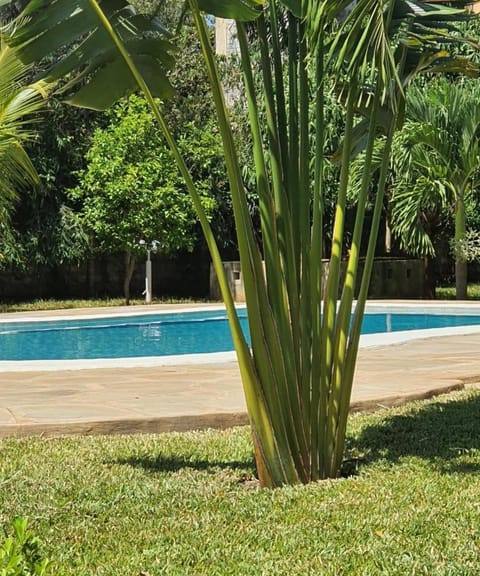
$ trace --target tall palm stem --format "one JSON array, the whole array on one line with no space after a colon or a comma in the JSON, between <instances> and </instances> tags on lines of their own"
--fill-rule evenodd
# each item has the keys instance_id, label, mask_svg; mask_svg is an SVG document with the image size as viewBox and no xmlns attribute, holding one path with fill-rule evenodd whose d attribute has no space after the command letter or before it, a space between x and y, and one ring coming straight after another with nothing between
<instances>
[{"instance_id":1,"label":"tall palm stem","mask_svg":"<svg viewBox=\"0 0 480 576\"><path fill-rule=\"evenodd\" d=\"M277 485L285 482L306 481L306 450L302 443L304 436L295 438L300 447L299 452L294 442L288 441L294 433L285 417L285 406L278 391L287 389L287 375L284 357L277 324L268 297L260 254L253 232L253 226L249 217L247 204L226 107L213 53L205 22L199 10L196 0L190 0L190 5L199 36L215 103L220 131L223 140L227 167L231 187L232 199L242 269L249 314L249 321L254 362L258 375L257 384L265 399L265 406L270 418L271 430L264 430L255 437L258 441L258 450L265 455L263 462L267 473L261 479L262 484ZM266 449L270 450L274 445L279 454L265 453ZM269 444L264 446L264 433ZM262 464L259 473L263 475Z\"/></svg>"},{"instance_id":2,"label":"tall palm stem","mask_svg":"<svg viewBox=\"0 0 480 576\"><path fill-rule=\"evenodd\" d=\"M377 134L377 120L381 99L381 86L378 80L375 88L370 115L367 144L364 156L363 175L357 202L357 210L344 281L335 330L334 353L332 369L329 411L329 441L332 446L330 468L328 474L332 475L339 472L337 464L339 450L336 445L337 441L337 428L340 420L339 415L342 408L342 399L346 396L345 389L349 387L349 382L345 378L346 353L350 328L350 320L356 284L357 274L360 257L360 247L364 224L367 199L370 182L373 153Z\"/></svg>"},{"instance_id":3,"label":"tall palm stem","mask_svg":"<svg viewBox=\"0 0 480 576\"><path fill-rule=\"evenodd\" d=\"M310 428L311 379L312 313L311 315L310 278L311 220L311 203L312 193L310 183L310 108L309 104L310 100L307 64L308 64L308 53L306 29L305 23L299 22L299 60L298 64L299 76L298 87L299 95L299 155L298 159L299 169L299 178L296 192L290 191L291 195L296 194L299 207L298 214L299 226L300 257L297 264L300 275L299 316L301 320L299 324L301 349L299 354L301 366L300 375L300 382L302 398L302 410L305 430Z\"/></svg>"},{"instance_id":4,"label":"tall palm stem","mask_svg":"<svg viewBox=\"0 0 480 576\"><path fill-rule=\"evenodd\" d=\"M332 413L331 380L334 352L334 338L341 267L341 261L344 233L346 202L349 174L349 163L355 106L356 94L353 89L348 96L345 132L342 157L342 163L336 207L330 260L328 266L328 275L325 290L322 323L321 342L321 378L320 385L323 392L320 401L324 404L320 408L320 413L326 417L319 422L323 429L320 435L322 439L320 451L322 458L320 473L323 478L328 474L330 457L328 455L332 453L333 443L329 430L332 426L331 417Z\"/></svg>"},{"instance_id":5,"label":"tall palm stem","mask_svg":"<svg viewBox=\"0 0 480 576\"><path fill-rule=\"evenodd\" d=\"M295 348L290 322L290 317L280 249L277 234L276 204L269 188L268 175L264 152L253 76L247 42L245 28L241 23L237 23L237 30L242 60L250 122L250 127L252 132L254 161L256 169L263 242L268 292L273 314L281 339L284 344L283 353L283 361L285 368L285 377L278 382L277 393L286 400L279 409L284 418L288 421L288 428L296 433L290 435L290 442L296 447L295 452L300 455L301 449L297 439L304 436L300 421L293 416L300 411L299 399L295 387L287 384L295 381L296 377L295 363L291 353ZM273 122L272 116L268 122Z\"/></svg>"},{"instance_id":6,"label":"tall palm stem","mask_svg":"<svg viewBox=\"0 0 480 576\"><path fill-rule=\"evenodd\" d=\"M455 245L459 246L465 237L466 229L466 218L465 197L465 193L463 189L457 189L455 195ZM455 259L455 272L456 300L463 300L467 298L467 262L458 250Z\"/></svg>"},{"instance_id":7,"label":"tall palm stem","mask_svg":"<svg viewBox=\"0 0 480 576\"><path fill-rule=\"evenodd\" d=\"M360 339L361 329L367 298L373 266L377 240L380 225L391 154L396 118L393 118L386 139L377 187L375 202L363 272L359 293L351 326L344 371L342 393L339 404L340 408L338 417L337 428L335 432L336 451L333 469L339 469L344 448L346 427L354 374Z\"/></svg>"},{"instance_id":8,"label":"tall palm stem","mask_svg":"<svg viewBox=\"0 0 480 576\"><path fill-rule=\"evenodd\" d=\"M317 479L319 474L319 430L320 424L326 416L322 409L327 405L319 400L327 395L327 391L321 387L321 325L322 277L323 268L322 261L324 173L324 150L325 144L324 107L324 56L323 33L317 43L315 54L316 67L315 72L315 156L311 238L310 265L310 286L312 333L311 356L312 365L311 370L312 394L310 414L310 422L312 465L312 479Z\"/></svg>"}]
</instances>

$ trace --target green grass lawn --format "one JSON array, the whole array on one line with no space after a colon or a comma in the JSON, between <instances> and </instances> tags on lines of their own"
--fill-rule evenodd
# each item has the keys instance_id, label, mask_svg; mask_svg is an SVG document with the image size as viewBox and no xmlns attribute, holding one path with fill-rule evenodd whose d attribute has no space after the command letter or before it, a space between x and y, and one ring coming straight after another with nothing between
<instances>
[{"instance_id":1,"label":"green grass lawn","mask_svg":"<svg viewBox=\"0 0 480 576\"><path fill-rule=\"evenodd\" d=\"M277 575L477 575L480 571L480 390L472 390L369 415L356 415L351 418L347 456L357 463L355 476L315 484L264 491L257 487L248 428L180 434L92 437L8 439L0 441L0 523L6 527L15 515L28 516L31 527L42 541L45 554L56 562L52 574L84 576L95 575Z\"/></svg>"},{"instance_id":2,"label":"green grass lawn","mask_svg":"<svg viewBox=\"0 0 480 576\"><path fill-rule=\"evenodd\" d=\"M82 300L78 299L62 300L49 299L47 300L38 300L30 302L16 303L0 303L0 313L11 312L18 312L42 310L51 310L100 307L123 306L126 302L121 298L108 298L103 299L96 299ZM455 286L444 286L436 288L436 295L438 300L455 300ZM164 298L162 299L154 299L152 304L179 303L194 303L200 301L198 300ZM468 298L474 300L480 300L480 284L469 284L468 289ZM145 299L131 299L130 305L145 305Z\"/></svg>"},{"instance_id":3,"label":"green grass lawn","mask_svg":"<svg viewBox=\"0 0 480 576\"><path fill-rule=\"evenodd\" d=\"M444 286L442 287L436 287L436 295L437 299L444 300L455 300L455 286ZM469 284L467 288L467 295L468 299L475 300L480 300L480 284Z\"/></svg>"},{"instance_id":4,"label":"green grass lawn","mask_svg":"<svg viewBox=\"0 0 480 576\"><path fill-rule=\"evenodd\" d=\"M9 303L0 303L0 313L15 312L29 312L47 310L55 310L81 308L108 307L119 306L125 305L125 300L121 298L105 298L103 299L74 299L54 300L56 299L37 300L29 302ZM170 298L153 298L152 304L162 304L197 303L202 300ZM130 305L146 305L145 299L130 299Z\"/></svg>"}]
</instances>

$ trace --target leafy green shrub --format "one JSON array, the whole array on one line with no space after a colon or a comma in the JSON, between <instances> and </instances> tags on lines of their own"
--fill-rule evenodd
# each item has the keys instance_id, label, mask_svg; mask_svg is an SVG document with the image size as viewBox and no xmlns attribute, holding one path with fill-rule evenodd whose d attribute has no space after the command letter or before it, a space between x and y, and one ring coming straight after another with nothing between
<instances>
[{"instance_id":1,"label":"leafy green shrub","mask_svg":"<svg viewBox=\"0 0 480 576\"><path fill-rule=\"evenodd\" d=\"M15 518L12 523L13 531L13 535L9 536L5 531L5 539L0 542L0 576L47 576L51 562L41 556L39 539L33 535L33 533L27 529L27 520L23 518Z\"/></svg>"}]
</instances>

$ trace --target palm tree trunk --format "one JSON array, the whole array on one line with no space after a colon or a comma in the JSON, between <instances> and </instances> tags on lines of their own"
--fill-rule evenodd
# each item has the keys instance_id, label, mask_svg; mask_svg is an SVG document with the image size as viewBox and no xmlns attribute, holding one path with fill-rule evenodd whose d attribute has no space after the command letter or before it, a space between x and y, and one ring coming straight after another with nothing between
<instances>
[{"instance_id":1,"label":"palm tree trunk","mask_svg":"<svg viewBox=\"0 0 480 576\"><path fill-rule=\"evenodd\" d=\"M424 282L423 297L426 299L435 299L436 295L436 282L433 259L430 255L426 255L423 257L424 271Z\"/></svg>"},{"instance_id":2,"label":"palm tree trunk","mask_svg":"<svg viewBox=\"0 0 480 576\"><path fill-rule=\"evenodd\" d=\"M467 263L462 255L460 250L456 250L455 265L456 300L465 300L467 297ZM457 192L456 199L455 226L455 243L457 247L461 243L465 236L466 230L466 220L464 194L462 190L461 192Z\"/></svg>"},{"instance_id":3,"label":"palm tree trunk","mask_svg":"<svg viewBox=\"0 0 480 576\"><path fill-rule=\"evenodd\" d=\"M456 294L456 300L467 300L467 262L457 256L456 258L455 267Z\"/></svg>"}]
</instances>

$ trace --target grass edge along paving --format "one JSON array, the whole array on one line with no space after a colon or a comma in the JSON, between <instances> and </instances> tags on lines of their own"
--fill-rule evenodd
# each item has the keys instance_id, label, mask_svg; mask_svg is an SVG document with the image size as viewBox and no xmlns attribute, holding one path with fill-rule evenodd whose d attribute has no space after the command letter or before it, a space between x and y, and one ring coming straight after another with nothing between
<instances>
[{"instance_id":1,"label":"grass edge along paving","mask_svg":"<svg viewBox=\"0 0 480 576\"><path fill-rule=\"evenodd\" d=\"M114 437L86 437L3 439L0 443L0 524L7 527L15 515L29 518L29 526L43 543L42 553L54 562L50 573L60 576L79 575L193 575L398 574L473 575L480 572L480 390L473 389L370 414L353 415L351 421L347 445L349 462L357 462L356 474L342 479L274 490L260 490L255 482L253 456L248 429Z\"/></svg>"},{"instance_id":2,"label":"grass edge along paving","mask_svg":"<svg viewBox=\"0 0 480 576\"><path fill-rule=\"evenodd\" d=\"M0 313L28 312L83 308L107 307L124 306L126 301L122 298L115 298L82 299L41 299L33 301L21 302L0 302ZM212 300L206 299L201 299L179 298L171 297L173 298L154 298L151 304L190 304L212 302ZM437 300L451 300L455 299L455 286L441 286L436 288L436 296ZM470 283L468 286L468 300L480 300L480 284ZM134 298L130 300L130 306L141 306L146 305L145 299L136 299Z\"/></svg>"}]
</instances>

